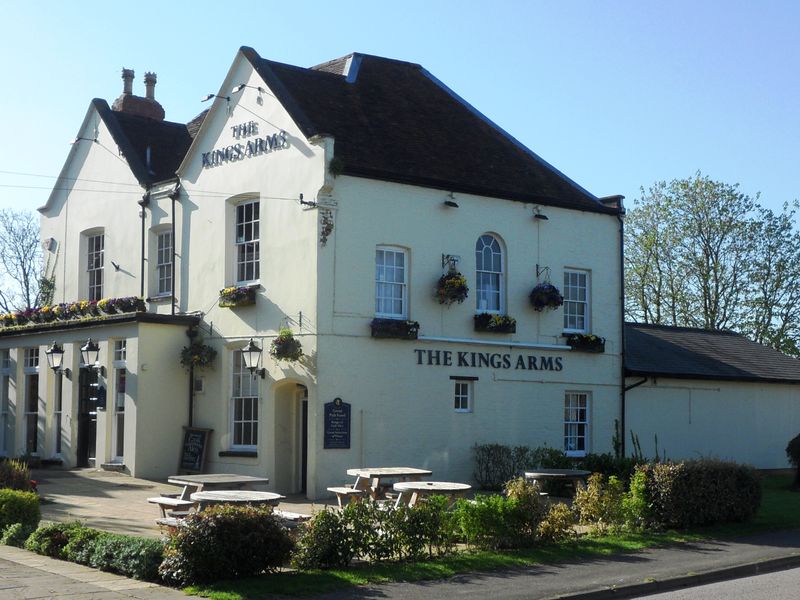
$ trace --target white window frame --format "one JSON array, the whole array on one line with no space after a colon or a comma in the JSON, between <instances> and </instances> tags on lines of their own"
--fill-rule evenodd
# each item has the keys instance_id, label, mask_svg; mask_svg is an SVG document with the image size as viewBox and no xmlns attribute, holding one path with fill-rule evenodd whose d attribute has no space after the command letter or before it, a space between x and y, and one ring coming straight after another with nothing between
<instances>
[{"instance_id":1,"label":"white window frame","mask_svg":"<svg viewBox=\"0 0 800 600\"><path fill-rule=\"evenodd\" d=\"M477 240L475 246L475 267L476 313L500 314L505 315L505 293L504 289L505 259L504 247L499 237L490 233L483 233ZM499 260L499 270L495 269L493 264L487 265L483 259L484 251L488 248L491 253L491 261L494 262L496 256ZM489 303L485 297L487 293L497 296L497 308L489 308ZM485 281L496 278L497 286L486 286ZM491 247L496 244L496 251Z\"/></svg>"},{"instance_id":2,"label":"white window frame","mask_svg":"<svg viewBox=\"0 0 800 600\"><path fill-rule=\"evenodd\" d=\"M172 232L169 230L156 233L156 288L158 296L168 296L173 294L174 281L173 272L173 245Z\"/></svg>"},{"instance_id":3,"label":"white window frame","mask_svg":"<svg viewBox=\"0 0 800 600\"><path fill-rule=\"evenodd\" d=\"M7 456L13 453L13 449L10 445L12 435L13 425L11 420L10 401L10 378L11 374L10 363L10 354L9 350L0 350L0 456Z\"/></svg>"},{"instance_id":4,"label":"white window frame","mask_svg":"<svg viewBox=\"0 0 800 600\"><path fill-rule=\"evenodd\" d=\"M408 286L409 254L407 249L395 246L379 245L375 251L375 316L380 318L397 319L408 319ZM392 303L397 301L401 302L401 311L386 310L386 303ZM390 271L394 276L400 268L402 269L402 280L398 282L395 276L388 278L387 275ZM403 263L402 267L398 267L396 261L396 256L402 256ZM393 264L387 265L386 259L388 255L393 255ZM391 295L384 292L391 289ZM382 256L382 263L378 262Z\"/></svg>"},{"instance_id":5,"label":"white window frame","mask_svg":"<svg viewBox=\"0 0 800 600\"><path fill-rule=\"evenodd\" d=\"M104 232L87 236L87 252L86 257L87 263L87 278L88 290L87 299L91 301L97 301L103 298L104 241Z\"/></svg>"},{"instance_id":6,"label":"white window frame","mask_svg":"<svg viewBox=\"0 0 800 600\"><path fill-rule=\"evenodd\" d=\"M260 199L254 199L237 203L234 207L234 274L235 280L238 285L257 283L260 279ZM247 219L247 207L252 207L250 219Z\"/></svg>"},{"instance_id":7,"label":"white window frame","mask_svg":"<svg viewBox=\"0 0 800 600\"><path fill-rule=\"evenodd\" d=\"M469 413L473 412L474 402L474 380L472 379L453 377L453 404L454 412L459 413Z\"/></svg>"},{"instance_id":8,"label":"white window frame","mask_svg":"<svg viewBox=\"0 0 800 600\"><path fill-rule=\"evenodd\" d=\"M112 458L115 462L122 462L124 458L125 405L127 393L128 374L127 369L127 340L114 340L112 365L114 374L114 394L112 406L112 413L113 417L111 450ZM122 445L122 452L120 452L120 445Z\"/></svg>"},{"instance_id":9,"label":"white window frame","mask_svg":"<svg viewBox=\"0 0 800 600\"><path fill-rule=\"evenodd\" d=\"M39 406L39 369L40 349L36 347L24 349L23 371L25 380L25 386L23 403L24 427L24 453L34 456L39 456L39 447L41 442L38 433L40 413ZM36 438L33 450L29 452L29 422L32 418L35 422ZM29 410L31 397L32 392L34 394L36 403L36 411Z\"/></svg>"},{"instance_id":10,"label":"white window frame","mask_svg":"<svg viewBox=\"0 0 800 600\"><path fill-rule=\"evenodd\" d=\"M591 286L590 271L577 269L564 269L564 327L563 331L570 333L590 333ZM577 327L578 322L571 322L572 319L579 319L583 317L583 327ZM585 278L583 287L580 283L581 278ZM583 299L581 299L581 291L583 291Z\"/></svg>"},{"instance_id":11,"label":"white window frame","mask_svg":"<svg viewBox=\"0 0 800 600\"><path fill-rule=\"evenodd\" d=\"M232 354L231 403L230 423L231 445L232 450L257 451L260 430L259 423L259 410L260 406L258 378L254 377L245 366L241 350L234 350ZM250 419L245 418L245 410L248 404L250 408ZM246 439L245 428L248 423L251 427L250 434ZM240 418L237 418L237 408L241 404ZM243 391L250 392L246 395Z\"/></svg>"},{"instance_id":12,"label":"white window frame","mask_svg":"<svg viewBox=\"0 0 800 600\"><path fill-rule=\"evenodd\" d=\"M590 392L566 391L564 399L564 428L563 447L566 455L572 457L581 457L586 455L590 448L590 420L591 398ZM580 447L582 439L583 448Z\"/></svg>"}]
</instances>

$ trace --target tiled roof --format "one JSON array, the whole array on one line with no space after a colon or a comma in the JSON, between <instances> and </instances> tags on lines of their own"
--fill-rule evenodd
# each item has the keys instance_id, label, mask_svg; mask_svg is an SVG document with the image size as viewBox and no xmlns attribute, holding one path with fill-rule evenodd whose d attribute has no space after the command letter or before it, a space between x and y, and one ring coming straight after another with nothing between
<instances>
[{"instance_id":1,"label":"tiled roof","mask_svg":"<svg viewBox=\"0 0 800 600\"><path fill-rule=\"evenodd\" d=\"M732 332L631 323L625 323L625 373L632 376L670 377L677 378L800 383L800 361Z\"/></svg>"},{"instance_id":2,"label":"tiled roof","mask_svg":"<svg viewBox=\"0 0 800 600\"><path fill-rule=\"evenodd\" d=\"M340 161L344 174L587 211L616 214L619 210L608 207L518 142L461 99L419 65L375 56L356 54L329 62L312 69L293 66L262 59L252 48L243 47L242 52L278 98L307 137L329 135L334 137L334 154Z\"/></svg>"},{"instance_id":3,"label":"tiled roof","mask_svg":"<svg viewBox=\"0 0 800 600\"><path fill-rule=\"evenodd\" d=\"M177 169L193 140L185 124L158 120L111 110L105 100L95 99L94 104L128 162L133 173L141 184L146 184L174 178Z\"/></svg>"}]
</instances>

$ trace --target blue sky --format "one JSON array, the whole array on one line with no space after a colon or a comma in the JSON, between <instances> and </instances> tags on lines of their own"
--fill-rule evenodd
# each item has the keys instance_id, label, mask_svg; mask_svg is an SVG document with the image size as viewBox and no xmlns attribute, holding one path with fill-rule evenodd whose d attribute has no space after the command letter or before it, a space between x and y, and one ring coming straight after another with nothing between
<instances>
[{"instance_id":1,"label":"blue sky","mask_svg":"<svg viewBox=\"0 0 800 600\"><path fill-rule=\"evenodd\" d=\"M0 206L33 209L44 203L92 97L114 100L121 90L120 70L123 66L136 69L135 93L144 94L142 78L147 69L158 73L157 96L170 120L186 122L206 107L199 98L218 89L240 45L253 46L263 57L307 67L356 51L420 63L479 110L564 173L596 195L624 194L630 207L642 187L701 171L715 179L740 185L745 194L761 193L761 202L774 209L800 196L800 67L800 3L795 0L739 1L499 1L312 2L140 0L134 3L0 0L0 118L5 139L0 146ZM8 172L51 176L33 178Z\"/></svg>"}]
</instances>

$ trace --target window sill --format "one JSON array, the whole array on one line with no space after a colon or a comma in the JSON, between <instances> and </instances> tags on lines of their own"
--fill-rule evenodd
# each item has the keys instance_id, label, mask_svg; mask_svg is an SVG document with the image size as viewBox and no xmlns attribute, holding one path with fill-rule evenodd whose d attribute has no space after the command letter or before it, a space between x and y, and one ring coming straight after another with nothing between
<instances>
[{"instance_id":1,"label":"window sill","mask_svg":"<svg viewBox=\"0 0 800 600\"><path fill-rule=\"evenodd\" d=\"M146 302L157 303L163 303L173 301L175 300L174 296L170 295L159 295L155 296L146 298Z\"/></svg>"},{"instance_id":2,"label":"window sill","mask_svg":"<svg viewBox=\"0 0 800 600\"><path fill-rule=\"evenodd\" d=\"M228 451L221 451L217 454L221 457L242 457L255 458L258 456L257 451L241 450L230 450Z\"/></svg>"}]
</instances>

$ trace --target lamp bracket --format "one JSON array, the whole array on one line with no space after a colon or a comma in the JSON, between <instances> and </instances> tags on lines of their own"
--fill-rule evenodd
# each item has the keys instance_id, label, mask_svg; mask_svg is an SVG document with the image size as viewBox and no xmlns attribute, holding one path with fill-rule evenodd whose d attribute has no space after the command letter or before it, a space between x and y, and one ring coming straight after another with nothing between
<instances>
[{"instance_id":1,"label":"lamp bracket","mask_svg":"<svg viewBox=\"0 0 800 600\"><path fill-rule=\"evenodd\" d=\"M543 275L545 280L549 280L550 276L550 266L544 266L540 267L540 265L536 263L536 275L537 281Z\"/></svg>"},{"instance_id":2,"label":"lamp bracket","mask_svg":"<svg viewBox=\"0 0 800 600\"><path fill-rule=\"evenodd\" d=\"M448 271L455 271L458 263L461 257L457 255L442 254L442 258L441 263L442 269L446 266L448 267Z\"/></svg>"}]
</instances>

